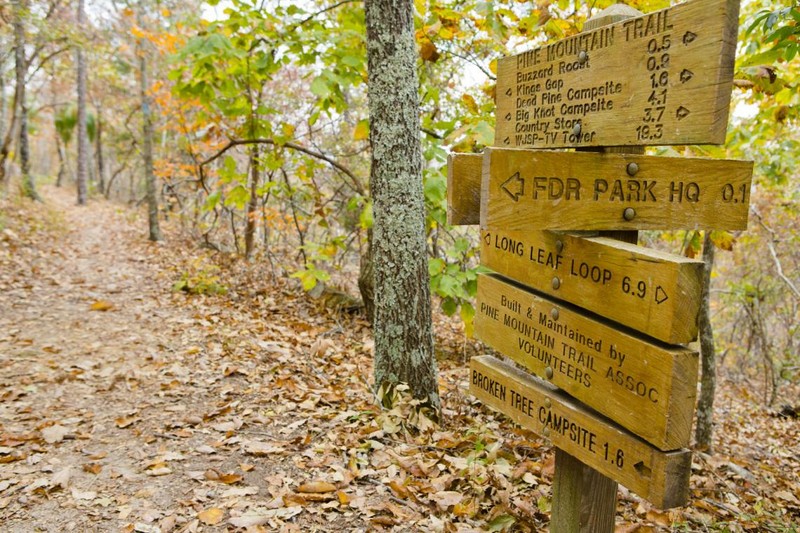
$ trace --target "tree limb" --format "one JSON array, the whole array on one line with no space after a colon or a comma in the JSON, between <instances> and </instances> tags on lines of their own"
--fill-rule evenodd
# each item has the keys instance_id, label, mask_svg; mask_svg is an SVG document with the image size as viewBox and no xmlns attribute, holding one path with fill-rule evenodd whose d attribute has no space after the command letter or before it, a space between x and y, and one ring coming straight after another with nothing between
<instances>
[{"instance_id":1,"label":"tree limb","mask_svg":"<svg viewBox=\"0 0 800 533\"><path fill-rule=\"evenodd\" d=\"M779 239L777 239L774 231L765 224L762 217L757 208L751 205L750 210L757 218L762 228L770 234L770 239L767 240L767 244L775 266L778 276L790 289L794 294L796 298L800 299L800 291L791 280L784 274L781 262L778 256L773 243Z\"/></svg>"},{"instance_id":2,"label":"tree limb","mask_svg":"<svg viewBox=\"0 0 800 533\"><path fill-rule=\"evenodd\" d=\"M265 144L287 148L304 153L317 159L324 161L350 178L353 187L360 195L366 195L366 192L357 176L350 170L325 154L291 142L279 143L270 138L260 138L256 139L232 139L216 153L198 164L201 168L211 163L226 153L227 151L236 146L254 144Z\"/></svg>"}]
</instances>

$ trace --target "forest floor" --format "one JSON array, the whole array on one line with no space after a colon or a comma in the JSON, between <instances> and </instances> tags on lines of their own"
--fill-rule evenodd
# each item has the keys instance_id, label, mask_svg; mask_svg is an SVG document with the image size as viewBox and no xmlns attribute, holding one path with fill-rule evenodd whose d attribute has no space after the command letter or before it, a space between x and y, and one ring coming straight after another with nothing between
<instances>
[{"instance_id":1,"label":"forest floor","mask_svg":"<svg viewBox=\"0 0 800 533\"><path fill-rule=\"evenodd\" d=\"M410 425L411 401L385 413L375 408L371 387L371 332L363 318L329 309L305 295L293 279L270 276L265 269L201 250L169 227L162 243L146 242L145 220L132 210L97 199L77 208L72 191L44 188L44 205L13 198L0 201L0 522L4 532L59 531L167 532L172 531L542 531L548 528L554 453L548 442L482 407L467 395L466 359L480 350L480 344L465 340L458 324L436 317L444 425L419 431ZM761 406L752 386L722 381L716 404L715 455L694 454L689 505L663 512L620 487L616 531L798 531L800 504L800 423ZM197 295L174 289L179 283L208 291L225 286L226 294Z\"/></svg>"}]
</instances>

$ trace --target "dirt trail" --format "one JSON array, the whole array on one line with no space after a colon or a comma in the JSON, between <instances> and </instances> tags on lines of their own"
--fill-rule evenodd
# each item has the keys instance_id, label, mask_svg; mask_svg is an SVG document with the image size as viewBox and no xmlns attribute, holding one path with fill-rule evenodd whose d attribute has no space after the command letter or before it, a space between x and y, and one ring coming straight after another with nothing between
<instances>
[{"instance_id":1,"label":"dirt trail","mask_svg":"<svg viewBox=\"0 0 800 533\"><path fill-rule=\"evenodd\" d=\"M176 274L164 270L155 259L169 253L167 245L146 243L141 222L131 223L130 213L99 200L79 209L67 190L45 190L48 208L60 213L63 236L26 248L24 237L9 229L0 236L0 460L0 519L3 531L114 531L225 530L229 518L261 506L261 516L251 522L295 531L299 526L282 522L300 512L299 507L285 508L283 496L299 471L289 456L295 441L316 427L275 394L299 385L298 404L311 385L297 377L297 350L311 349L323 357L338 333L301 310L282 311L286 304L267 297L258 313L201 297L195 302L169 290ZM281 323L290 313L302 327L299 335ZM312 515L300 529L313 530L326 519ZM276 388L269 383L287 373L286 381ZM335 376L326 375L325 385L336 385ZM254 321L254 315L266 316L266 321Z\"/></svg>"}]
</instances>

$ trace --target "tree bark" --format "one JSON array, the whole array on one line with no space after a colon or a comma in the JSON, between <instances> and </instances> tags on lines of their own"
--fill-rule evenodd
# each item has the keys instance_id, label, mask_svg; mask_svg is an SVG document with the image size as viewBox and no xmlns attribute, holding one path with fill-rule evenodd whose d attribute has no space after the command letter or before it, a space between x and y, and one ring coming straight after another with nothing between
<instances>
[{"instance_id":1,"label":"tree bark","mask_svg":"<svg viewBox=\"0 0 800 533\"><path fill-rule=\"evenodd\" d=\"M95 107L97 112L96 119L96 134L95 138L97 171L98 187L100 192L105 195L105 178L104 174L105 172L102 145L102 108L99 106Z\"/></svg>"},{"instance_id":2,"label":"tree bark","mask_svg":"<svg viewBox=\"0 0 800 533\"><path fill-rule=\"evenodd\" d=\"M247 207L246 214L245 239L245 257L251 260L255 247L255 234L257 225L258 207L259 199L257 193L260 180L259 153L258 143L250 146L250 196Z\"/></svg>"},{"instance_id":3,"label":"tree bark","mask_svg":"<svg viewBox=\"0 0 800 533\"><path fill-rule=\"evenodd\" d=\"M142 147L144 164L147 206L148 206L148 217L149 237L150 241L158 241L162 239L158 217L158 204L153 159L153 131L151 101L149 93L149 80L147 56L144 44L140 38L137 46L140 59L140 90L143 124L143 136ZM140 20L142 15L140 10L139 15Z\"/></svg>"},{"instance_id":4,"label":"tree bark","mask_svg":"<svg viewBox=\"0 0 800 533\"><path fill-rule=\"evenodd\" d=\"M436 362L434 358L422 174L418 88L412 0L367 0L365 4L366 16L368 69L369 76L368 91L372 161L370 182L374 208L373 242L372 247L375 278L375 390L388 390L400 383L407 383L413 395L439 410Z\"/></svg>"},{"instance_id":5,"label":"tree bark","mask_svg":"<svg viewBox=\"0 0 800 533\"><path fill-rule=\"evenodd\" d=\"M89 145L87 127L87 111L86 106L87 80L86 61L83 47L79 44L75 49L77 74L77 196L77 205L85 205L87 200ZM84 0L78 0L77 7L77 24L79 28L85 28L86 20L84 5Z\"/></svg>"},{"instance_id":6,"label":"tree bark","mask_svg":"<svg viewBox=\"0 0 800 533\"><path fill-rule=\"evenodd\" d=\"M19 122L18 148L23 191L26 196L34 200L42 200L35 189L35 183L30 170L30 156L28 130L28 110L26 100L26 86L25 79L27 71L27 63L25 57L25 31L23 21L24 14L27 7L22 0L17 0L14 4L14 16L15 68L16 81L15 102L18 110Z\"/></svg>"},{"instance_id":7,"label":"tree bark","mask_svg":"<svg viewBox=\"0 0 800 533\"><path fill-rule=\"evenodd\" d=\"M704 280L701 298L701 305L698 318L701 354L701 385L697 409L697 419L695 435L696 447L709 453L713 453L713 408L716 385L716 354L714 337L710 319L710 310L709 301L711 273L713 269L714 257L714 245L711 239L711 232L707 230L704 236L703 253L704 269L703 276Z\"/></svg>"}]
</instances>

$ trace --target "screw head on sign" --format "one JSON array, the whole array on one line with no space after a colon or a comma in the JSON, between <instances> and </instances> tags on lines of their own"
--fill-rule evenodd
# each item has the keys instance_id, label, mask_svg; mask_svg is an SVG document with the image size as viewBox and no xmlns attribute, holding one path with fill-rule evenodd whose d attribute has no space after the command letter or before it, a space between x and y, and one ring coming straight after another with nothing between
<instances>
[{"instance_id":1,"label":"screw head on sign","mask_svg":"<svg viewBox=\"0 0 800 533\"><path fill-rule=\"evenodd\" d=\"M557 321L559 318L559 312L558 308L553 308L551 311L551 318L555 321Z\"/></svg>"},{"instance_id":2,"label":"screw head on sign","mask_svg":"<svg viewBox=\"0 0 800 533\"><path fill-rule=\"evenodd\" d=\"M549 437L550 435L550 429L546 427L544 427L542 431L542 435L545 437Z\"/></svg>"},{"instance_id":3,"label":"screw head on sign","mask_svg":"<svg viewBox=\"0 0 800 533\"><path fill-rule=\"evenodd\" d=\"M589 58L588 54L585 50L581 50L578 54L578 59L579 63L583 64L587 62Z\"/></svg>"},{"instance_id":4,"label":"screw head on sign","mask_svg":"<svg viewBox=\"0 0 800 533\"><path fill-rule=\"evenodd\" d=\"M636 215L635 209L628 207L623 212L623 217L626 221L630 221L634 219Z\"/></svg>"},{"instance_id":5,"label":"screw head on sign","mask_svg":"<svg viewBox=\"0 0 800 533\"><path fill-rule=\"evenodd\" d=\"M554 277L552 280L552 288L555 290L559 289L561 283L559 278L558 277Z\"/></svg>"},{"instance_id":6,"label":"screw head on sign","mask_svg":"<svg viewBox=\"0 0 800 533\"><path fill-rule=\"evenodd\" d=\"M549 366L545 368L545 374L547 379L552 379L554 373L552 367Z\"/></svg>"},{"instance_id":7,"label":"screw head on sign","mask_svg":"<svg viewBox=\"0 0 800 533\"><path fill-rule=\"evenodd\" d=\"M544 403L544 404L546 408L550 408L552 406L552 402L551 402L550 398L545 398Z\"/></svg>"},{"instance_id":8,"label":"screw head on sign","mask_svg":"<svg viewBox=\"0 0 800 533\"><path fill-rule=\"evenodd\" d=\"M639 167L637 163L633 162L632 162L627 165L627 166L626 170L628 175L633 176L637 174L639 170Z\"/></svg>"},{"instance_id":9,"label":"screw head on sign","mask_svg":"<svg viewBox=\"0 0 800 533\"><path fill-rule=\"evenodd\" d=\"M557 240L555 244L557 253L560 254L563 252L564 246L564 242L560 240Z\"/></svg>"},{"instance_id":10,"label":"screw head on sign","mask_svg":"<svg viewBox=\"0 0 800 533\"><path fill-rule=\"evenodd\" d=\"M575 124L572 131L573 135L577 136L580 135L581 131L581 123L579 122Z\"/></svg>"}]
</instances>

